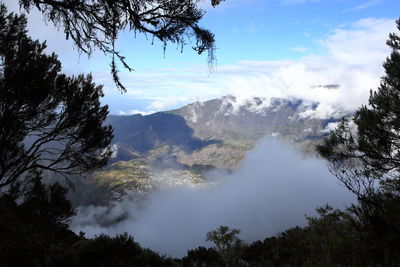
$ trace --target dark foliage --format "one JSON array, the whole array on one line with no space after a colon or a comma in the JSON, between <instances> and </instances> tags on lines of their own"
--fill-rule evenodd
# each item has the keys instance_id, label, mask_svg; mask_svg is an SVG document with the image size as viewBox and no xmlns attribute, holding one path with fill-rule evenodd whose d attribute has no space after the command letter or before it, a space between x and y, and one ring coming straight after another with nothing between
<instances>
[{"instance_id":1,"label":"dark foliage","mask_svg":"<svg viewBox=\"0 0 400 267\"><path fill-rule=\"evenodd\" d=\"M210 266L221 267L226 266L226 265L220 253L216 250L212 248L198 247L198 248L193 250L189 250L186 256L182 259L182 263L184 267L194 266L195 267L206 266Z\"/></svg>"},{"instance_id":2,"label":"dark foliage","mask_svg":"<svg viewBox=\"0 0 400 267\"><path fill-rule=\"evenodd\" d=\"M132 70L115 46L116 41L120 32L127 29L135 34L139 33L147 35L152 39L156 38L164 43L164 50L168 41L183 46L194 41L193 49L200 54L208 50L210 64L214 61L215 40L213 34L208 30L197 25L206 12L198 7L198 0L103 0L96 1L86 0L73 0L19 0L21 7L28 11L34 6L44 15L46 20L51 22L57 26L63 28L67 39L71 38L80 51L90 55L96 47L111 57L111 73L118 88L122 91L127 91L119 79L116 61L116 57L128 71ZM224 0L212 0L210 4L214 7Z\"/></svg>"},{"instance_id":3,"label":"dark foliage","mask_svg":"<svg viewBox=\"0 0 400 267\"><path fill-rule=\"evenodd\" d=\"M14 194L4 194L0 196L0 266L49 266L53 256L64 253L65 248L71 246L81 239L67 228L66 220L73 214L70 203L66 200L65 196L66 190L57 184L46 186L41 183L39 173L34 173L33 181L26 193L27 199L20 205L17 204Z\"/></svg>"},{"instance_id":4,"label":"dark foliage","mask_svg":"<svg viewBox=\"0 0 400 267\"><path fill-rule=\"evenodd\" d=\"M24 195L23 203L18 206L19 213L21 218L31 222L38 226L46 228L58 225L67 226L66 224L71 216L74 215L74 211L70 202L65 197L68 191L67 189L57 184L43 185L41 181L42 178L40 173L34 170L29 174L28 179L32 183L26 187L28 187L27 191Z\"/></svg>"},{"instance_id":5,"label":"dark foliage","mask_svg":"<svg viewBox=\"0 0 400 267\"><path fill-rule=\"evenodd\" d=\"M66 190L57 184L43 186L39 172L35 172L31 183L26 193L27 197L23 203L18 206L12 194L3 194L0 198L0 266L80 266L84 267L113 266L117 267L134 266L173 266L173 261L147 249L142 248L129 236L125 234L114 237L102 235L92 239L87 239L82 236L78 236L68 229L67 220L73 213L70 202L65 198Z\"/></svg>"},{"instance_id":6,"label":"dark foliage","mask_svg":"<svg viewBox=\"0 0 400 267\"><path fill-rule=\"evenodd\" d=\"M328 160L332 171L344 185L361 199L375 193L378 189L382 191L388 190L395 194L399 195L400 153L400 47L399 36L393 33L387 43L392 49L392 53L383 64L386 74L381 80L381 84L377 91L370 93L369 106L363 106L357 110L353 119L354 127L349 121L344 120L331 135L324 140L323 144L316 147L321 156ZM400 19L396 23L400 31Z\"/></svg>"},{"instance_id":7,"label":"dark foliage","mask_svg":"<svg viewBox=\"0 0 400 267\"><path fill-rule=\"evenodd\" d=\"M400 247L398 243L400 239L399 226L399 219L400 199L382 197L379 201L381 209L374 210L362 202L358 205L354 205L343 211L333 208L328 205L317 209L318 217L308 217L308 225L302 228L298 227L289 229L276 236L267 238L263 241L258 240L250 244L241 243L240 246L230 246L230 248L212 250L200 247L195 250L188 251L188 255L182 259L185 266L224 266L261 266L265 267L308 266L355 266L359 267L374 266L399 266L400 260ZM219 257L223 262L215 263ZM216 251L220 256L215 256Z\"/></svg>"},{"instance_id":8,"label":"dark foliage","mask_svg":"<svg viewBox=\"0 0 400 267\"><path fill-rule=\"evenodd\" d=\"M75 77L69 77L61 73L61 65L55 54L47 55L43 53L46 46L28 37L26 31L26 20L24 16L8 15L5 7L1 4L0 9L0 156L0 189L10 185L25 177L27 172L34 169L43 170L65 174L79 174L104 165L111 154L109 146L112 136L112 127L102 125L108 113L108 106L101 106L99 99L103 96L102 86L96 86L92 81L91 76L80 75Z\"/></svg>"},{"instance_id":9,"label":"dark foliage","mask_svg":"<svg viewBox=\"0 0 400 267\"><path fill-rule=\"evenodd\" d=\"M75 244L64 253L57 256L53 263L53 266L67 266L98 267L105 266L103 267L113 266L117 267L122 266L142 267L149 266L147 267L168 266L173 266L173 261L158 254L148 249L141 248L138 243L134 242L133 238L125 234L114 237L110 237L105 235L101 235L93 239L87 240L83 240Z\"/></svg>"}]
</instances>

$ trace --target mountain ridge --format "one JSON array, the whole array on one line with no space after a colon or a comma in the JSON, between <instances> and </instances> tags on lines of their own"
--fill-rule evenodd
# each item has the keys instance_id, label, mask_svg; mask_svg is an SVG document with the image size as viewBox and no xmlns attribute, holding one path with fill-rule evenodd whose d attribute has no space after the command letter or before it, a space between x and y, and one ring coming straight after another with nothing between
<instances>
[{"instance_id":1,"label":"mountain ridge","mask_svg":"<svg viewBox=\"0 0 400 267\"><path fill-rule=\"evenodd\" d=\"M154 170L165 170L170 177L163 177L170 183L181 183L185 181L200 182L203 172L213 169L218 169L230 171L237 169L247 152L251 150L261 139L266 137L275 138L288 142L309 155L314 155L313 148L340 120L339 113L346 117L351 115L340 110L331 112L334 116L323 117L318 112L319 103L310 103L300 99L271 99L261 98L239 99L233 96L226 96L222 98L188 104L178 109L146 115L110 115L105 122L113 126L115 136L113 142L114 151L111 163L106 169L96 172L93 178L103 185L107 184L115 190L121 193L126 189L133 190L140 188L155 188L154 181Z\"/></svg>"},{"instance_id":2,"label":"mountain ridge","mask_svg":"<svg viewBox=\"0 0 400 267\"><path fill-rule=\"evenodd\" d=\"M240 143L245 150L254 146L257 141L266 136L278 137L284 140L290 140L306 149L309 143L312 143L326 135L335 123L339 122L339 116L331 116L324 119L314 115L318 107L319 103L308 103L299 99L274 99L253 98L243 101L239 101L233 96L226 96L219 99L214 99L203 102L197 102L186 105L178 109L143 116L138 114L129 116L123 115L110 115L106 122L113 126L115 135L114 142L122 152L124 149L133 152L132 154L139 153L145 156L166 153L173 155L189 155L210 147L221 148L225 146L236 146ZM344 116L350 114L342 112Z\"/></svg>"}]
</instances>

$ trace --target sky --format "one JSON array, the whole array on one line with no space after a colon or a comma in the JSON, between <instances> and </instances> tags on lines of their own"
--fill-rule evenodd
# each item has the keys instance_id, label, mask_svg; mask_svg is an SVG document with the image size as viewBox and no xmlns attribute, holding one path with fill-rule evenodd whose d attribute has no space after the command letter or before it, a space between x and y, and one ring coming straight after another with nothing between
<instances>
[{"instance_id":1,"label":"sky","mask_svg":"<svg viewBox=\"0 0 400 267\"><path fill-rule=\"evenodd\" d=\"M71 42L66 40L64 34L51 25L45 23L39 12L32 9L28 16L28 29L33 38L47 41L48 51L57 53L63 65L63 71L69 74L92 73L96 82L104 85L105 96L103 103L109 105L111 114L129 114L140 113L144 114L176 108L195 101L203 101L227 95L235 95L239 101L255 96L268 98L281 97L294 97L320 103L321 114L328 114L334 109L353 110L359 106L367 103L370 89L376 89L383 74L382 63L390 52L385 43L389 33L396 31L395 23L400 7L400 1L396 0L227 0L215 8L211 8L208 2L199 3L207 11L200 24L214 33L216 38L217 56L216 66L211 72L207 64L207 55L199 55L191 49L191 44L187 45L182 52L176 45L170 44L164 54L160 41L152 43L150 38L140 35L135 38L131 32L121 32L117 48L126 56L128 63L136 70L130 73L121 67L121 79L129 91L125 94L121 94L112 81L109 66L109 57L96 51L89 59L86 55L80 55ZM12 10L19 12L17 0L5 0L6 5ZM334 90L317 86L337 83L340 87Z\"/></svg>"}]
</instances>

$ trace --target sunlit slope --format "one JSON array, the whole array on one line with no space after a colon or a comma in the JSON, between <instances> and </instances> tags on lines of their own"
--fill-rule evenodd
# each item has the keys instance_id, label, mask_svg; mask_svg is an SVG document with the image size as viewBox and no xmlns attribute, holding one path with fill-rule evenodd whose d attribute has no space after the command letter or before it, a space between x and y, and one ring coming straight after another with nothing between
<instances>
[{"instance_id":1,"label":"sunlit slope","mask_svg":"<svg viewBox=\"0 0 400 267\"><path fill-rule=\"evenodd\" d=\"M112 191L122 193L125 189L142 191L151 190L161 185L198 182L202 181L204 171L216 168L232 171L237 168L247 152L251 149L264 137L277 138L286 142L290 142L295 146L308 154L313 154L313 146L321 140L343 116L349 116L346 112L339 110L326 114L319 113L318 103L307 103L298 99L268 99L256 98L241 100L231 96L227 96L220 99L193 103L176 110L161 112L145 116L140 115L124 116L109 116L106 122L113 126L115 137L113 141L115 150L114 156L109 167L95 173L94 177L99 184L108 186ZM161 183L157 176L163 177Z\"/></svg>"}]
</instances>

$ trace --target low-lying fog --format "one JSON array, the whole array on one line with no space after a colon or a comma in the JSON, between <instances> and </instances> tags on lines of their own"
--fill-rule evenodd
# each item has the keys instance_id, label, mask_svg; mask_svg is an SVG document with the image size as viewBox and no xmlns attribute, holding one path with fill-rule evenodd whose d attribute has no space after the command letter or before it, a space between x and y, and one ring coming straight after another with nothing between
<instances>
[{"instance_id":1,"label":"low-lying fog","mask_svg":"<svg viewBox=\"0 0 400 267\"><path fill-rule=\"evenodd\" d=\"M240 238L249 241L265 238L297 225L305 225L306 221L304 214L313 215L316 207L328 203L338 208L342 208L355 200L353 196L330 174L324 161L316 159L306 158L299 152L293 150L289 147L272 140L265 140L249 153L241 166L234 174L208 173L209 180L219 179L220 183L204 189L183 187L169 189L165 191L152 193L146 201L140 206L127 198L117 203L110 209L103 207L87 207L79 209L71 224L71 229L77 232L81 231L85 232L87 237L92 237L101 233L113 235L125 232L130 234L143 246L176 257L184 256L187 250L201 246L208 246L213 245L205 241L206 233L222 225L240 229L241 233ZM109 221L120 217L126 215L117 223L106 226L100 226L99 221Z\"/></svg>"}]
</instances>

